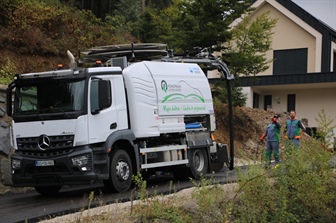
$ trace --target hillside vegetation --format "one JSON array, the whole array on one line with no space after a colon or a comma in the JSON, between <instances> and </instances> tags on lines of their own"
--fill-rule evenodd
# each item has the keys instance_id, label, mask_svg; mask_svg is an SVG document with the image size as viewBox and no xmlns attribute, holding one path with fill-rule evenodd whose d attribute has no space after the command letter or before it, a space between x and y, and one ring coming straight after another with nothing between
<instances>
[{"instance_id":1,"label":"hillside vegetation","mask_svg":"<svg viewBox=\"0 0 336 223\"><path fill-rule=\"evenodd\" d=\"M69 62L65 51L70 50L78 59L78 49L85 49L97 45L106 45L124 43L129 43L136 40L130 35L120 33L112 26L106 22L99 19L90 11L79 10L62 4L45 4L40 1L4 0L0 2L0 7L3 11L0 15L0 45L1 49L0 60L0 83L7 84L14 74L19 73L33 72L55 69L60 62L66 66Z\"/></svg>"}]
</instances>

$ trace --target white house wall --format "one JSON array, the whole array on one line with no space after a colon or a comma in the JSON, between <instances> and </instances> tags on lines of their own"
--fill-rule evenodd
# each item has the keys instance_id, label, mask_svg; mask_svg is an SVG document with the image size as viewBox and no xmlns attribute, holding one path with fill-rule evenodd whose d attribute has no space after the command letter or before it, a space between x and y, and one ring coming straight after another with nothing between
<instances>
[{"instance_id":1,"label":"white house wall","mask_svg":"<svg viewBox=\"0 0 336 223\"><path fill-rule=\"evenodd\" d=\"M316 122L315 118L318 118L319 113L324 109L326 116L332 118L330 119L336 120L336 88L332 88L334 89L319 89L308 91L298 91L298 95L301 97L297 97L298 103L300 103L300 110L297 112L302 112L302 114L306 114L307 118L309 118L309 125L317 127L318 125L317 120Z\"/></svg>"},{"instance_id":2,"label":"white house wall","mask_svg":"<svg viewBox=\"0 0 336 223\"><path fill-rule=\"evenodd\" d=\"M259 90L260 98L260 107L263 107L263 99L265 95L272 95L272 110L277 113L286 116L284 112L287 112L287 94L296 94L296 111L299 119L305 118L308 119L308 123L310 127L318 127L318 122L314 119L318 118L319 113L324 109L326 116L332 119L336 120L336 88L332 88L318 89L319 88L304 90L306 89L301 89L297 90L293 89L290 89L286 91L282 90L270 91L269 90L263 91ZM258 94L258 89L254 91ZM277 102L277 98L279 98L279 103ZM247 107L252 107L251 105Z\"/></svg>"},{"instance_id":3,"label":"white house wall","mask_svg":"<svg viewBox=\"0 0 336 223\"><path fill-rule=\"evenodd\" d=\"M334 62L336 62L336 59L334 57L335 54L333 53L336 53L336 43L334 42L332 42L331 51L331 72L336 72L336 71L333 70L334 67L336 67L336 65L334 65Z\"/></svg>"},{"instance_id":4,"label":"white house wall","mask_svg":"<svg viewBox=\"0 0 336 223\"><path fill-rule=\"evenodd\" d=\"M253 92L251 88L252 87L242 87L242 93L247 97L246 102L246 107L251 107L252 109L253 105Z\"/></svg>"}]
</instances>

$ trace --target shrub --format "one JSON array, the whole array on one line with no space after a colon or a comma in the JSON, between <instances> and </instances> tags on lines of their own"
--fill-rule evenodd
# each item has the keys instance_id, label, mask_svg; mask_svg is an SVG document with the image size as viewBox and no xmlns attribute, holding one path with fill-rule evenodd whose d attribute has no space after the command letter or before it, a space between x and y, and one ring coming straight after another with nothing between
<instances>
[{"instance_id":1,"label":"shrub","mask_svg":"<svg viewBox=\"0 0 336 223\"><path fill-rule=\"evenodd\" d=\"M0 84L7 85L13 80L13 75L15 71L16 68L13 62L8 58L7 57L7 61L0 69Z\"/></svg>"},{"instance_id":2,"label":"shrub","mask_svg":"<svg viewBox=\"0 0 336 223\"><path fill-rule=\"evenodd\" d=\"M333 158L333 153L324 149L319 140L311 137L309 140L301 141L300 148L289 145L285 145L285 160L276 168L269 170L264 170L261 165L254 165L247 171L239 176L239 182L240 188L237 192L236 198L232 204L232 213L229 218L236 222L332 222L336 217L336 179L333 167L330 162ZM329 129L333 123L324 118L319 123L325 126L320 129Z\"/></svg>"}]
</instances>

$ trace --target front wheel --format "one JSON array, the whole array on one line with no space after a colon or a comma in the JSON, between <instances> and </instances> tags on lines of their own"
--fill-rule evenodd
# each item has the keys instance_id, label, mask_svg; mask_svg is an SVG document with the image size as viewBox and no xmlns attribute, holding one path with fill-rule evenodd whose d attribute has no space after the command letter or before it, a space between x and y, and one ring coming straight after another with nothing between
<instances>
[{"instance_id":1,"label":"front wheel","mask_svg":"<svg viewBox=\"0 0 336 223\"><path fill-rule=\"evenodd\" d=\"M133 172L131 160L128 154L125 150L117 150L112 152L111 156L110 175L109 180L104 181L104 186L105 186L107 190L115 192L124 192L128 190L131 186L132 182L132 178Z\"/></svg>"}]
</instances>

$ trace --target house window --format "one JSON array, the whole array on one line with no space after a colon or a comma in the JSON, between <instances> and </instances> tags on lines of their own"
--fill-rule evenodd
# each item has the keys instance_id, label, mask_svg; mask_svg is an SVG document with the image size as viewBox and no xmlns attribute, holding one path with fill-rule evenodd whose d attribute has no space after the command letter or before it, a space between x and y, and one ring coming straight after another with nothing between
<instances>
[{"instance_id":1,"label":"house window","mask_svg":"<svg viewBox=\"0 0 336 223\"><path fill-rule=\"evenodd\" d=\"M302 49L280 50L274 50L274 54L273 59L274 59L273 66L273 73L274 75L285 74L296 74L307 73L308 48L304 48Z\"/></svg>"},{"instance_id":2,"label":"house window","mask_svg":"<svg viewBox=\"0 0 336 223\"><path fill-rule=\"evenodd\" d=\"M264 98L264 110L268 110L268 108L272 108L272 95L265 95Z\"/></svg>"},{"instance_id":3,"label":"house window","mask_svg":"<svg viewBox=\"0 0 336 223\"><path fill-rule=\"evenodd\" d=\"M253 93L253 108L259 108L259 99L260 95L256 93Z\"/></svg>"},{"instance_id":4,"label":"house window","mask_svg":"<svg viewBox=\"0 0 336 223\"><path fill-rule=\"evenodd\" d=\"M287 112L289 112L293 110L295 111L296 97L296 95L294 94L290 94L288 95L287 96Z\"/></svg>"}]
</instances>

